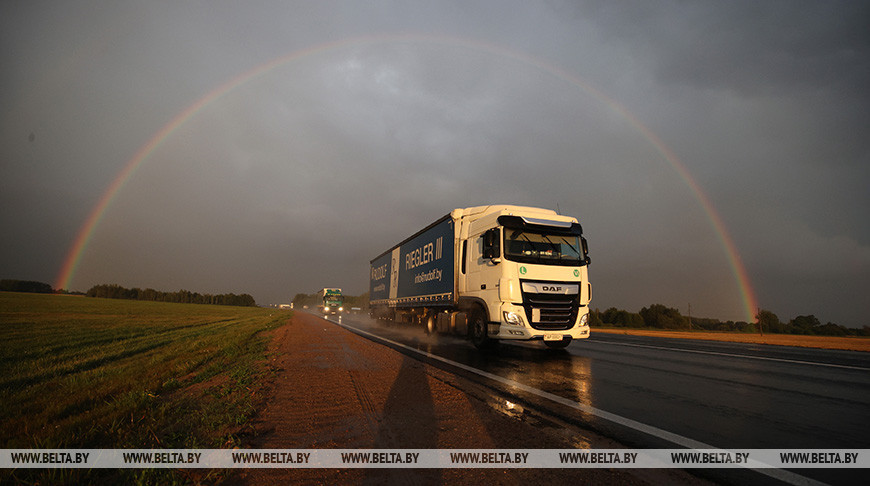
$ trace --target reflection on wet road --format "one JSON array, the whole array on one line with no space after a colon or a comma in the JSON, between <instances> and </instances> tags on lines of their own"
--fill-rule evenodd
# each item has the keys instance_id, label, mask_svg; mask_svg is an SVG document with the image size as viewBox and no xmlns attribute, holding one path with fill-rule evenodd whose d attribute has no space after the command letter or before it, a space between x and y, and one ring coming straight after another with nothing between
<instances>
[{"instance_id":1,"label":"reflection on wet road","mask_svg":"<svg viewBox=\"0 0 870 486\"><path fill-rule=\"evenodd\" d=\"M716 447L760 449L791 448L870 449L870 353L822 350L602 334L571 344L566 350L551 350L538 343L501 344L494 352L482 353L460 337L424 334L421 329L382 325L361 316L342 316L343 322L405 345L598 409ZM637 447L673 447L636 433L607 423L600 417L577 417L593 427L617 436L626 435Z\"/></svg>"}]
</instances>

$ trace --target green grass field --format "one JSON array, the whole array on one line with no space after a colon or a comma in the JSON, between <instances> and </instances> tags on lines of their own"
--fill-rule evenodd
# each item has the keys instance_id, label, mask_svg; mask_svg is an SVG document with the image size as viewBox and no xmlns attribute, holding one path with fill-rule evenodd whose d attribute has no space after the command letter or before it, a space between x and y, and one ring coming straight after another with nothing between
<instances>
[{"instance_id":1,"label":"green grass field","mask_svg":"<svg viewBox=\"0 0 870 486\"><path fill-rule=\"evenodd\" d=\"M0 292L0 434L5 448L223 448L238 445L258 404L261 378L268 370L266 361L267 338L264 333L285 323L291 313L271 309L99 299L64 295L25 294ZM136 482L175 482L158 470L152 481L141 471L127 470ZM19 476L30 474L21 470L12 480L36 481Z\"/></svg>"}]
</instances>

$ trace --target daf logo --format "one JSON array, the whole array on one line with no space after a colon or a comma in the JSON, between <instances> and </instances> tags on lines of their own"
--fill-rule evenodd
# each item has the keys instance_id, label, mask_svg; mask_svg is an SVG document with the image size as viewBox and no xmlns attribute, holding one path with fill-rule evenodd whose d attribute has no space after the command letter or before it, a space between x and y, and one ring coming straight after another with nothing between
<instances>
[{"instance_id":1,"label":"daf logo","mask_svg":"<svg viewBox=\"0 0 870 486\"><path fill-rule=\"evenodd\" d=\"M526 282L522 282L522 291L526 293L542 293L568 295L574 295L579 294L579 284L559 283L548 283Z\"/></svg>"}]
</instances>

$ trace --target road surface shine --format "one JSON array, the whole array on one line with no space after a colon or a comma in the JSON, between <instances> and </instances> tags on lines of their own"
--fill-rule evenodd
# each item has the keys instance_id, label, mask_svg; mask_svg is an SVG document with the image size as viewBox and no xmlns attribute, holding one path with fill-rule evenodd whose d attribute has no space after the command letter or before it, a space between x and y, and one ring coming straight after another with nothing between
<instances>
[{"instance_id":1,"label":"road surface shine","mask_svg":"<svg viewBox=\"0 0 870 486\"><path fill-rule=\"evenodd\" d=\"M359 316L343 316L344 323L417 349L564 398L701 443L720 448L775 449L870 449L870 353L604 334L573 343L565 350L549 350L539 343L502 344L494 352L480 353L468 342L452 336L427 336L420 330L376 323ZM593 414L580 414L577 420L640 447L673 447L662 440Z\"/></svg>"}]
</instances>

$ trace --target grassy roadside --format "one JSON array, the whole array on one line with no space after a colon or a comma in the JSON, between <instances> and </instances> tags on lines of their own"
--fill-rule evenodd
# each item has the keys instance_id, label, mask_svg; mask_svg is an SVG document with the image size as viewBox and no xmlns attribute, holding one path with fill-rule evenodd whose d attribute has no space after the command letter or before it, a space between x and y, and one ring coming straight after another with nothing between
<instances>
[{"instance_id":1,"label":"grassy roadside","mask_svg":"<svg viewBox=\"0 0 870 486\"><path fill-rule=\"evenodd\" d=\"M267 371L264 363L267 346L266 332L284 324L291 314L268 309L99 299L59 295L0 293L0 423L3 448L222 448L237 445L262 398L259 382ZM209 478L192 477L184 471L154 470L85 471L52 469L4 471L0 478L23 483L94 483L109 479L144 484L190 483Z\"/></svg>"},{"instance_id":2,"label":"grassy roadside","mask_svg":"<svg viewBox=\"0 0 870 486\"><path fill-rule=\"evenodd\" d=\"M805 347L824 349L870 352L870 338L852 336L846 337L775 334L767 333L763 335L744 333L700 331L679 331L610 327L594 327L591 332L645 336L706 340L769 345Z\"/></svg>"}]
</instances>

